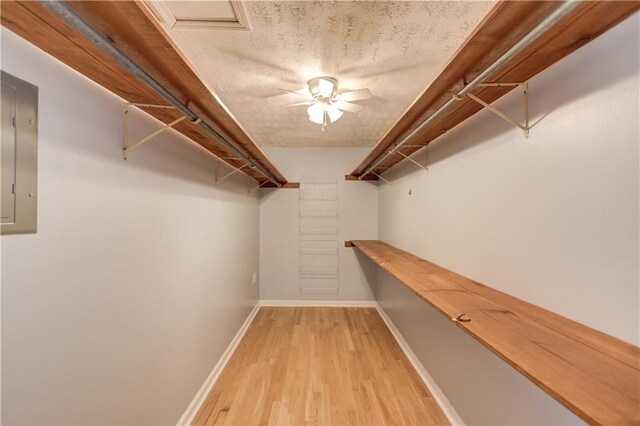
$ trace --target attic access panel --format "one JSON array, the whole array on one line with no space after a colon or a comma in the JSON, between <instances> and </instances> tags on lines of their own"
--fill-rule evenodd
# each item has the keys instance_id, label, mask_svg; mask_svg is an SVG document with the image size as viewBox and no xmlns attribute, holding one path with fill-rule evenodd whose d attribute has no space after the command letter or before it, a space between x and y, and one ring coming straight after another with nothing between
<instances>
[{"instance_id":1,"label":"attic access panel","mask_svg":"<svg viewBox=\"0 0 640 426\"><path fill-rule=\"evenodd\" d=\"M243 4L237 1L224 0L220 1L159 1L145 1L144 3L163 26L167 29L196 29L249 30L249 24Z\"/></svg>"}]
</instances>

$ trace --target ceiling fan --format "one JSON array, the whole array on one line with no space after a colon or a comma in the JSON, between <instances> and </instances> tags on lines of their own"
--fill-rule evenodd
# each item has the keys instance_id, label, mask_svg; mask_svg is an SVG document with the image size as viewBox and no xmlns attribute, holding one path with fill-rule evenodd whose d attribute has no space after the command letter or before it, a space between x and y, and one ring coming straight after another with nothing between
<instances>
[{"instance_id":1,"label":"ceiling fan","mask_svg":"<svg viewBox=\"0 0 640 426\"><path fill-rule=\"evenodd\" d=\"M335 78L329 77L316 77L308 81L308 87L297 91L280 90L296 95L306 97L307 101L286 105L287 107L298 106L308 106L307 111L310 121L321 126L323 132L329 122L333 123L342 116L344 111L355 113L359 112L363 106L349 102L370 99L373 95L368 88L350 91L338 92L338 82Z\"/></svg>"}]
</instances>

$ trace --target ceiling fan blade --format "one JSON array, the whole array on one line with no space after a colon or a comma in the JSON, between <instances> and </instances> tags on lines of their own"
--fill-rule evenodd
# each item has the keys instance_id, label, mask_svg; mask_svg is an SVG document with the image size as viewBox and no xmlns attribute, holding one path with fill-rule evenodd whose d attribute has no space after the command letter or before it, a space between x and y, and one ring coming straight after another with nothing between
<instances>
[{"instance_id":1,"label":"ceiling fan blade","mask_svg":"<svg viewBox=\"0 0 640 426\"><path fill-rule=\"evenodd\" d=\"M293 103L295 104L282 105L285 107L291 107L307 105L311 105L315 103L314 101L306 101L308 102Z\"/></svg>"},{"instance_id":2,"label":"ceiling fan blade","mask_svg":"<svg viewBox=\"0 0 640 426\"><path fill-rule=\"evenodd\" d=\"M407 58L388 58L388 60L381 64L377 64L375 72L365 72L361 66L357 66L339 70L336 74L355 79L360 79L386 76L388 77L396 74L409 73L413 71L424 69L426 66L433 65L433 60L428 60L401 66L393 66L394 64L403 63Z\"/></svg>"},{"instance_id":3,"label":"ceiling fan blade","mask_svg":"<svg viewBox=\"0 0 640 426\"><path fill-rule=\"evenodd\" d=\"M366 89L361 89L352 91L342 92L339 96L341 100L349 102L353 101L369 99L373 96L371 92L368 88Z\"/></svg>"},{"instance_id":4,"label":"ceiling fan blade","mask_svg":"<svg viewBox=\"0 0 640 426\"><path fill-rule=\"evenodd\" d=\"M312 99L313 99L306 88L304 88L297 91L292 91L284 89L277 89L280 91L290 94L306 97Z\"/></svg>"},{"instance_id":5,"label":"ceiling fan blade","mask_svg":"<svg viewBox=\"0 0 640 426\"><path fill-rule=\"evenodd\" d=\"M362 110L363 107L361 105L353 104L343 101L338 101L333 104L334 105L338 108L338 109L354 113L357 113Z\"/></svg>"}]
</instances>

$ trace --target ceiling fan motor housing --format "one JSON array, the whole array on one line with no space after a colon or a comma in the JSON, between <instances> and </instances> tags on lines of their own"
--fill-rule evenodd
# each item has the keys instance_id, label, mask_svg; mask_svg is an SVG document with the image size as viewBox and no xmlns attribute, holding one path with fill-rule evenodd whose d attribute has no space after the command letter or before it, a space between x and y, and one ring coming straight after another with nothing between
<instances>
[{"instance_id":1,"label":"ceiling fan motor housing","mask_svg":"<svg viewBox=\"0 0 640 426\"><path fill-rule=\"evenodd\" d=\"M335 99L337 93L338 87L338 83L336 79L332 77L322 76L324 77L315 77L308 81L309 91L314 98L318 100L326 100Z\"/></svg>"}]
</instances>

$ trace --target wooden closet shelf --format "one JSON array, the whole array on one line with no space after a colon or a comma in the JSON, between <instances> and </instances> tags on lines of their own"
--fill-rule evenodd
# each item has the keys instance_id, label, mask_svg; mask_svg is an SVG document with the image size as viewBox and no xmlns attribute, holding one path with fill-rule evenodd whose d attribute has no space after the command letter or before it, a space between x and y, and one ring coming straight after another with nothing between
<instances>
[{"instance_id":1,"label":"wooden closet shelf","mask_svg":"<svg viewBox=\"0 0 640 426\"><path fill-rule=\"evenodd\" d=\"M354 176L377 177L367 170L430 117L455 94L487 68L563 3L556 1L519 1L499 0L459 48L438 76L396 122L350 175ZM640 6L638 1L600 1L582 1L576 8L553 27L500 68L487 82L525 82L605 32L638 10ZM392 155L388 156L370 171L381 174L485 108L471 98L465 97L412 137L409 142ZM478 87L473 93L489 105L518 86L502 86Z\"/></svg>"},{"instance_id":2,"label":"wooden closet shelf","mask_svg":"<svg viewBox=\"0 0 640 426\"><path fill-rule=\"evenodd\" d=\"M150 75L169 92L195 113L212 128L265 170L284 187L293 187L269 159L195 73L166 33L141 1L73 1L67 2L86 22L103 36L111 40L113 45ZM131 103L167 105L167 102L112 59L36 1L0 1L0 24L8 29L126 101ZM268 187L275 185L265 183L269 180L254 167L244 167L246 162L200 127L186 120L172 127L214 155L233 168L243 167L240 171ZM146 112L166 125L184 115L172 109L145 108Z\"/></svg>"},{"instance_id":3,"label":"wooden closet shelf","mask_svg":"<svg viewBox=\"0 0 640 426\"><path fill-rule=\"evenodd\" d=\"M546 392L584 420L593 424L640 424L640 348L494 289L488 287L380 241L355 241L348 242L398 280L414 293Z\"/></svg>"}]
</instances>

